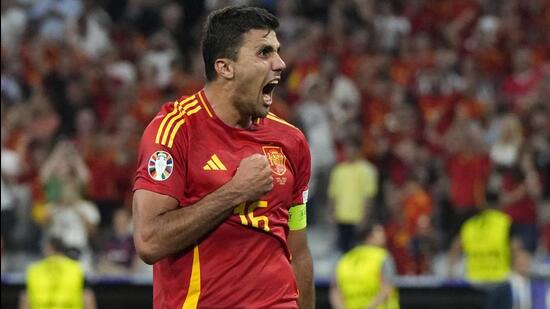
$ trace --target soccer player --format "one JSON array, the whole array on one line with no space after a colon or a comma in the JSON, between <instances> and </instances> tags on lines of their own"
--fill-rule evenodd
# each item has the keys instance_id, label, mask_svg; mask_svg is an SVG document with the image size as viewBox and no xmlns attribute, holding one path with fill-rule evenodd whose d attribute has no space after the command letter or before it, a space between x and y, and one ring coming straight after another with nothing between
<instances>
[{"instance_id":1,"label":"soccer player","mask_svg":"<svg viewBox=\"0 0 550 309\"><path fill-rule=\"evenodd\" d=\"M154 304L155 308L312 308L314 300L311 256L307 245L305 211L310 173L310 154L304 135L296 128L269 112L273 99L273 89L279 83L285 64L279 54L280 45L275 32L279 21L264 9L248 7L229 7L211 13L204 28L202 46L207 81L203 90L164 106L144 132L139 154L139 164L136 176L133 207L134 239L137 251L145 262L153 264Z\"/></svg>"}]
</instances>

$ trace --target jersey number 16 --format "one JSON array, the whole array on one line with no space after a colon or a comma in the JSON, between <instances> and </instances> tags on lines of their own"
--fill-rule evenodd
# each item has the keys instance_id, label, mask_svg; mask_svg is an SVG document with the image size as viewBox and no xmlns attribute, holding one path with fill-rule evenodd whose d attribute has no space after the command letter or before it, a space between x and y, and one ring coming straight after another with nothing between
<instances>
[{"instance_id":1,"label":"jersey number 16","mask_svg":"<svg viewBox=\"0 0 550 309\"><path fill-rule=\"evenodd\" d=\"M240 204L234 209L233 213L239 215L242 224L246 226L251 226L259 229L263 229L264 231L269 232L270 228L269 227L269 220L267 216L254 216L254 210L257 208L264 208L268 207L268 201L257 201L249 204L245 203ZM261 228L259 222L263 222L263 226Z\"/></svg>"}]
</instances>

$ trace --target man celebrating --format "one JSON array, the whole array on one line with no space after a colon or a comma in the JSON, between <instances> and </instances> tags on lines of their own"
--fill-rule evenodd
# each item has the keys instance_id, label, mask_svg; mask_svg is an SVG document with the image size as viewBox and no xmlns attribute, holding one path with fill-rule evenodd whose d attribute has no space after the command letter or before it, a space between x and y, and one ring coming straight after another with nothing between
<instances>
[{"instance_id":1,"label":"man celebrating","mask_svg":"<svg viewBox=\"0 0 550 309\"><path fill-rule=\"evenodd\" d=\"M296 128L269 112L273 94L285 65L279 54L280 45L276 36L277 18L261 8L230 7L212 13L208 18L203 34L202 45L207 81L204 89L195 94L165 105L144 131L139 154L139 162L134 189L133 216L135 229L134 238L137 251L144 261L154 265L154 307L159 308L232 308L236 307L259 308L312 308L314 301L311 255L307 246L305 205L310 174L310 159L308 146L302 133Z\"/></svg>"}]
</instances>

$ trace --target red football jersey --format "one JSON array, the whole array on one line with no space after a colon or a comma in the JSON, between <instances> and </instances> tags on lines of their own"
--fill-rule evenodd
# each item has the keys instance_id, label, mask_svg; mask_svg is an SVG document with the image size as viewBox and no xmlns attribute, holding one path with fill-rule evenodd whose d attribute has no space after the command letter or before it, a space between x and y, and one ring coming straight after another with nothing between
<instances>
[{"instance_id":1,"label":"red football jersey","mask_svg":"<svg viewBox=\"0 0 550 309\"><path fill-rule=\"evenodd\" d=\"M165 104L144 132L139 153L139 162L134 189L144 189L171 196L178 200L181 208L194 204L206 195L216 190L232 178L241 160L254 153L266 154L273 172L274 188L257 202L236 205L233 214L194 246L156 262L153 267L155 308L274 308L297 308L298 293L287 244L289 207L306 203L310 168L310 153L305 137L299 130L273 114L256 121L250 129L241 129L228 126L215 115L205 96L203 91L174 103Z\"/></svg>"}]
</instances>

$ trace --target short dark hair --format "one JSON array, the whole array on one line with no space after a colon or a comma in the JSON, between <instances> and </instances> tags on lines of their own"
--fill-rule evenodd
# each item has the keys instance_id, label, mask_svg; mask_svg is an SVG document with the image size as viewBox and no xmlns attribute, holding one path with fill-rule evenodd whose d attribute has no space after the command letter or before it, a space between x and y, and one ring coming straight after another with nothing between
<instances>
[{"instance_id":1,"label":"short dark hair","mask_svg":"<svg viewBox=\"0 0 550 309\"><path fill-rule=\"evenodd\" d=\"M379 220L370 219L363 225L359 226L357 233L358 240L361 242L365 241L373 234L375 227L380 226L382 226L382 224Z\"/></svg>"},{"instance_id":2,"label":"short dark hair","mask_svg":"<svg viewBox=\"0 0 550 309\"><path fill-rule=\"evenodd\" d=\"M214 11L209 14L203 30L202 39L202 51L205 67L205 73L207 81L214 81L217 76L214 65L217 58L228 58L233 60L237 60L238 54L238 49L242 42L243 34L253 29L257 29L276 30L279 25L278 19L273 15L263 8L242 6L232 6Z\"/></svg>"},{"instance_id":3,"label":"short dark hair","mask_svg":"<svg viewBox=\"0 0 550 309\"><path fill-rule=\"evenodd\" d=\"M55 236L51 235L46 237L45 242L46 243L50 246L52 250L58 253L64 253L66 249L66 247L62 239L58 236Z\"/></svg>"}]
</instances>

